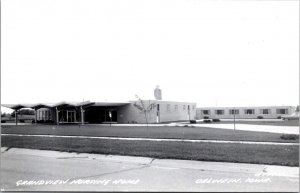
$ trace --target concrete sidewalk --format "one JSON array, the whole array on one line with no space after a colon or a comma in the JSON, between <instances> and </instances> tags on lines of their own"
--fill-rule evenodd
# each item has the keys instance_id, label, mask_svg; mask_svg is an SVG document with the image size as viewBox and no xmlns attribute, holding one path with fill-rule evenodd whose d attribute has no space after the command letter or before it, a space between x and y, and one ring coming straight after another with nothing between
<instances>
[{"instance_id":1,"label":"concrete sidewalk","mask_svg":"<svg viewBox=\"0 0 300 193\"><path fill-rule=\"evenodd\" d=\"M35 150L16 148L1 148L2 155L1 158L1 176L3 180L1 188L8 191L25 190L30 191L35 190L72 191L76 190L81 191L251 191L288 191L299 192L299 167L294 167L267 165L235 163L194 161L185 160L157 159L143 157L119 156L79 153L71 153L41 150ZM58 180L58 179L66 181L66 183L57 185L49 184L42 184L47 180ZM32 180L38 180L39 185L35 184L28 185L23 181L29 181ZM111 182L105 185L101 183L105 180ZM123 184L114 182L121 179Z\"/></svg>"}]
</instances>

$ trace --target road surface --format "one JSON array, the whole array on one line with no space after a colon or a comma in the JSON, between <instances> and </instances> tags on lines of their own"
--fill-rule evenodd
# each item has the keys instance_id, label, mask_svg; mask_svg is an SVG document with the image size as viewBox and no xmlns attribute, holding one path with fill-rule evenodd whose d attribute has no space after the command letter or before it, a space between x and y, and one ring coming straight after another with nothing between
<instances>
[{"instance_id":1,"label":"road surface","mask_svg":"<svg viewBox=\"0 0 300 193\"><path fill-rule=\"evenodd\" d=\"M299 192L299 167L274 166L268 165L215 162L210 162L179 160L163 160L139 157L102 155L92 154L83 154L61 152L40 150L35 150L12 148L1 148L1 189L8 191L41 191L45 190L50 191L205 191L203 192L212 191L248 191L252 192L256 191Z\"/></svg>"}]
</instances>

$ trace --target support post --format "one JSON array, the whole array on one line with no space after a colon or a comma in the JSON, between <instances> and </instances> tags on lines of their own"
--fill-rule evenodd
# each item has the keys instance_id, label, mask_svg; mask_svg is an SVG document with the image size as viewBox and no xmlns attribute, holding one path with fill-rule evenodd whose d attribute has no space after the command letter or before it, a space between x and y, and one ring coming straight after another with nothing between
<instances>
[{"instance_id":1,"label":"support post","mask_svg":"<svg viewBox=\"0 0 300 193\"><path fill-rule=\"evenodd\" d=\"M56 120L58 126L59 124L59 112L57 106L56 108Z\"/></svg>"},{"instance_id":2,"label":"support post","mask_svg":"<svg viewBox=\"0 0 300 193\"><path fill-rule=\"evenodd\" d=\"M37 109L35 107L34 111L35 109L35 124L37 124Z\"/></svg>"},{"instance_id":3,"label":"support post","mask_svg":"<svg viewBox=\"0 0 300 193\"><path fill-rule=\"evenodd\" d=\"M233 114L234 112L234 132L236 130L235 117L235 112L236 114L235 110L236 112L235 108Z\"/></svg>"},{"instance_id":4,"label":"support post","mask_svg":"<svg viewBox=\"0 0 300 193\"><path fill-rule=\"evenodd\" d=\"M15 123L17 126L18 122L18 117L17 112L18 114L17 109L15 109Z\"/></svg>"},{"instance_id":5,"label":"support post","mask_svg":"<svg viewBox=\"0 0 300 193\"><path fill-rule=\"evenodd\" d=\"M81 124L84 125L84 111L82 107L83 106L80 107L81 113Z\"/></svg>"}]
</instances>

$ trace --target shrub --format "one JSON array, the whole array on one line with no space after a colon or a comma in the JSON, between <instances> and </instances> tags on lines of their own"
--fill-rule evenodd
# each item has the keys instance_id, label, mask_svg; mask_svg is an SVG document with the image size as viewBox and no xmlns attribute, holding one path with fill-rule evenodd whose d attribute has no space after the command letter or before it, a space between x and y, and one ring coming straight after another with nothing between
<instances>
[{"instance_id":1,"label":"shrub","mask_svg":"<svg viewBox=\"0 0 300 193\"><path fill-rule=\"evenodd\" d=\"M209 117L208 116L204 116L203 119L209 119Z\"/></svg>"},{"instance_id":2,"label":"shrub","mask_svg":"<svg viewBox=\"0 0 300 193\"><path fill-rule=\"evenodd\" d=\"M20 123L25 123L25 120L19 120Z\"/></svg>"},{"instance_id":3,"label":"shrub","mask_svg":"<svg viewBox=\"0 0 300 193\"><path fill-rule=\"evenodd\" d=\"M204 119L203 122L206 123L211 123L211 120L209 119Z\"/></svg>"},{"instance_id":4,"label":"shrub","mask_svg":"<svg viewBox=\"0 0 300 193\"><path fill-rule=\"evenodd\" d=\"M6 123L6 121L5 120L1 120L1 123Z\"/></svg>"},{"instance_id":5,"label":"shrub","mask_svg":"<svg viewBox=\"0 0 300 193\"><path fill-rule=\"evenodd\" d=\"M192 124L196 124L196 120L190 120L191 125Z\"/></svg>"},{"instance_id":6,"label":"shrub","mask_svg":"<svg viewBox=\"0 0 300 193\"><path fill-rule=\"evenodd\" d=\"M212 119L213 122L220 122L220 119Z\"/></svg>"},{"instance_id":7,"label":"shrub","mask_svg":"<svg viewBox=\"0 0 300 193\"><path fill-rule=\"evenodd\" d=\"M281 139L286 140L298 140L299 139L299 135L291 134L284 134L280 136Z\"/></svg>"},{"instance_id":8,"label":"shrub","mask_svg":"<svg viewBox=\"0 0 300 193\"><path fill-rule=\"evenodd\" d=\"M257 116L257 119L263 119L263 116Z\"/></svg>"},{"instance_id":9,"label":"shrub","mask_svg":"<svg viewBox=\"0 0 300 193\"><path fill-rule=\"evenodd\" d=\"M283 117L279 116L278 115L277 119L281 119Z\"/></svg>"}]
</instances>

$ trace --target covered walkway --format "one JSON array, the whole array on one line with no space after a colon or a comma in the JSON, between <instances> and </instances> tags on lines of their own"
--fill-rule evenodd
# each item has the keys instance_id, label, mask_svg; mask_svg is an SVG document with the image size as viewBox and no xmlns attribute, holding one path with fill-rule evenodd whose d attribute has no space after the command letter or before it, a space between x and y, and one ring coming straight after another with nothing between
<instances>
[{"instance_id":1,"label":"covered walkway","mask_svg":"<svg viewBox=\"0 0 300 193\"><path fill-rule=\"evenodd\" d=\"M34 110L35 114L35 121L34 119L35 125L38 121L38 110L44 108L49 110L49 115L52 115L46 118L57 124L74 123L85 125L85 122L94 123L117 123L117 111L118 107L129 104L129 102L95 102L86 101L78 103L72 102L61 102L53 104L40 103L36 104L3 104L2 106L15 110L15 124L18 125L18 113L21 109L25 108L29 108Z\"/></svg>"}]
</instances>

